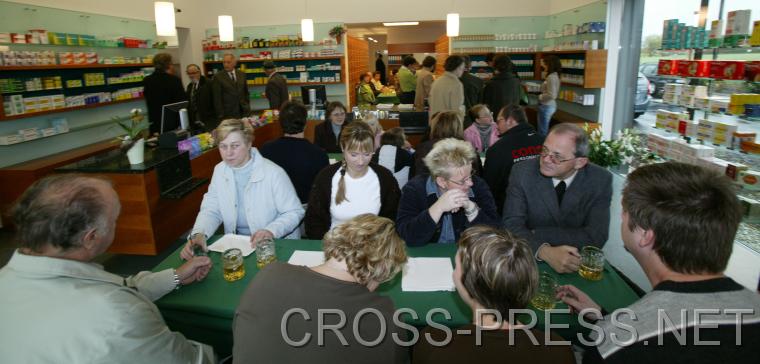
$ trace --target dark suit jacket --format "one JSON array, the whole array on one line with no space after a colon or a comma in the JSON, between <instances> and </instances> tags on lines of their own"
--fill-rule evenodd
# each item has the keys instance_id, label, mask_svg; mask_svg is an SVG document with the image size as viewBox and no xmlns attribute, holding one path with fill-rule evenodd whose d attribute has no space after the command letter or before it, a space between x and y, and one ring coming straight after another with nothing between
<instances>
[{"instance_id":1,"label":"dark suit jacket","mask_svg":"<svg viewBox=\"0 0 760 364\"><path fill-rule=\"evenodd\" d=\"M156 71L143 79L144 95L148 111L148 119L150 123L150 132L155 133L160 132L161 126L161 118L163 105L174 103L186 100L186 96L180 78L162 71ZM176 129L179 125L165 126L166 130Z\"/></svg>"},{"instance_id":2,"label":"dark suit jacket","mask_svg":"<svg viewBox=\"0 0 760 364\"><path fill-rule=\"evenodd\" d=\"M198 84L198 88L193 92L194 83L190 82L186 88L186 96L189 101L188 106L188 113L191 119L191 122L198 121L202 121L206 126L207 131L213 128L218 121L215 114L213 105L211 81L209 81L206 77L201 75Z\"/></svg>"},{"instance_id":3,"label":"dark suit jacket","mask_svg":"<svg viewBox=\"0 0 760 364\"><path fill-rule=\"evenodd\" d=\"M483 101L495 115L499 112L502 107L511 104L519 105L520 95L520 80L511 73L506 73L502 74L495 74L492 79L485 83L483 94Z\"/></svg>"},{"instance_id":4,"label":"dark suit jacket","mask_svg":"<svg viewBox=\"0 0 760 364\"><path fill-rule=\"evenodd\" d=\"M468 72L464 72L460 78L463 85L466 111L468 110L473 106L478 104L482 102L484 83L484 81L478 77L473 75ZM492 110L494 113L499 111L497 110Z\"/></svg>"},{"instance_id":5,"label":"dark suit jacket","mask_svg":"<svg viewBox=\"0 0 760 364\"><path fill-rule=\"evenodd\" d=\"M612 189L612 176L610 172L589 162L587 166L578 171L572 183L566 191L560 208L551 178L540 175L538 158L516 164L512 169L504 207L503 218L504 226L510 231L527 240L535 251L541 244L548 243L554 246L561 245L568 245L580 248L586 245L603 247L608 238Z\"/></svg>"},{"instance_id":6,"label":"dark suit jacket","mask_svg":"<svg viewBox=\"0 0 760 364\"><path fill-rule=\"evenodd\" d=\"M231 79L227 72L222 69L215 74L212 85L215 114L220 121L229 118L241 118L250 114L250 104L248 87L246 83L246 74L235 68L236 82Z\"/></svg>"},{"instance_id":7,"label":"dark suit jacket","mask_svg":"<svg viewBox=\"0 0 760 364\"><path fill-rule=\"evenodd\" d=\"M267 83L265 90L265 94L269 102L269 108L275 110L279 110L284 102L288 101L289 97L286 79L278 73L274 73L270 78Z\"/></svg>"},{"instance_id":8,"label":"dark suit jacket","mask_svg":"<svg viewBox=\"0 0 760 364\"><path fill-rule=\"evenodd\" d=\"M341 149L339 143L339 138L336 138L332 130L331 123L328 119L315 127L314 132L314 144L321 148L328 153L340 153ZM345 120L341 128L341 132L349 122Z\"/></svg>"}]
</instances>

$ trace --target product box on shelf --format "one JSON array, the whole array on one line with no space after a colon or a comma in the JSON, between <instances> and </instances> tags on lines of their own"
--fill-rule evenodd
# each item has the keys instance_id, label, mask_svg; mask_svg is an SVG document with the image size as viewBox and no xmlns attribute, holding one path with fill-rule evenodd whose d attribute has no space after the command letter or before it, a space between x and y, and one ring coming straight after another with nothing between
<instances>
[{"instance_id":1,"label":"product box on shelf","mask_svg":"<svg viewBox=\"0 0 760 364\"><path fill-rule=\"evenodd\" d=\"M685 77L710 77L710 65L711 61L701 60L692 61L688 60L677 60L678 71L678 75Z\"/></svg>"},{"instance_id":2,"label":"product box on shelf","mask_svg":"<svg viewBox=\"0 0 760 364\"><path fill-rule=\"evenodd\" d=\"M711 61L710 66L709 77L717 79L735 80L739 80L744 79L745 75L745 62L741 61Z\"/></svg>"},{"instance_id":3,"label":"product box on shelf","mask_svg":"<svg viewBox=\"0 0 760 364\"><path fill-rule=\"evenodd\" d=\"M25 129L19 129L18 133L23 139L25 141L37 139L40 137L40 133L38 128L27 128Z\"/></svg>"},{"instance_id":4,"label":"product box on shelf","mask_svg":"<svg viewBox=\"0 0 760 364\"><path fill-rule=\"evenodd\" d=\"M722 20L712 20L711 23L711 28L710 33L708 39L708 47L714 48L722 46L723 34L723 24Z\"/></svg>"},{"instance_id":5,"label":"product box on shelf","mask_svg":"<svg viewBox=\"0 0 760 364\"><path fill-rule=\"evenodd\" d=\"M760 172L752 170L746 169L739 172L737 180L739 185L742 189L750 191L760 191Z\"/></svg>"},{"instance_id":6,"label":"product box on shelf","mask_svg":"<svg viewBox=\"0 0 760 364\"><path fill-rule=\"evenodd\" d=\"M731 146L732 149L738 150L741 148L741 144L745 142L754 142L756 138L756 133L742 132L734 132L733 135Z\"/></svg>"},{"instance_id":7,"label":"product box on shelf","mask_svg":"<svg viewBox=\"0 0 760 364\"><path fill-rule=\"evenodd\" d=\"M16 144L22 142L23 142L23 137L17 134L10 134L8 135L0 135L0 145L9 145Z\"/></svg>"},{"instance_id":8,"label":"product box on shelf","mask_svg":"<svg viewBox=\"0 0 760 364\"><path fill-rule=\"evenodd\" d=\"M755 47L760 46L760 20L758 20L753 22L753 27L752 34L749 41L750 45L750 46Z\"/></svg>"},{"instance_id":9,"label":"product box on shelf","mask_svg":"<svg viewBox=\"0 0 760 364\"><path fill-rule=\"evenodd\" d=\"M760 223L760 202L743 196L736 196L738 197L743 209L743 221L749 223Z\"/></svg>"},{"instance_id":10,"label":"product box on shelf","mask_svg":"<svg viewBox=\"0 0 760 364\"><path fill-rule=\"evenodd\" d=\"M747 61L744 65L745 72L744 79L751 82L760 82L760 61Z\"/></svg>"}]
</instances>

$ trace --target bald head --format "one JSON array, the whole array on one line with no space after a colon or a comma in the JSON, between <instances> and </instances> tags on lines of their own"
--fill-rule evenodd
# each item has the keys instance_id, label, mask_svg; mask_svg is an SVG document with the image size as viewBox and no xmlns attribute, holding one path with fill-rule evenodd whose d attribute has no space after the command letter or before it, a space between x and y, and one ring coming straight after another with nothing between
<instances>
[{"instance_id":1,"label":"bald head","mask_svg":"<svg viewBox=\"0 0 760 364\"><path fill-rule=\"evenodd\" d=\"M236 66L236 56L230 53L226 53L223 57L222 63L225 71L229 72L234 70Z\"/></svg>"},{"instance_id":2,"label":"bald head","mask_svg":"<svg viewBox=\"0 0 760 364\"><path fill-rule=\"evenodd\" d=\"M47 177L38 181L25 191L17 202L13 210L13 215L17 228L17 239L20 246L36 253L41 253L51 250L65 252L81 248L86 235L96 231L99 237L113 239L113 226L120 209L118 198L110 183L106 180L76 175L63 174Z\"/></svg>"}]
</instances>

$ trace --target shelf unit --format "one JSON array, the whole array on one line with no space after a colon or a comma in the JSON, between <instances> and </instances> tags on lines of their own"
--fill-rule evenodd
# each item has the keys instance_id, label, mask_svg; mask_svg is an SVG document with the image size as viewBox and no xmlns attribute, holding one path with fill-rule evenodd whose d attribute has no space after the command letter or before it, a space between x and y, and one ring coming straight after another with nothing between
<instances>
[{"instance_id":1,"label":"shelf unit","mask_svg":"<svg viewBox=\"0 0 760 364\"><path fill-rule=\"evenodd\" d=\"M288 85L298 86L315 85L343 84L345 79L345 71L344 58L341 54L340 56L324 57L298 58L274 59L238 60L238 64L248 65L255 64L261 66L264 62L269 61L273 62L276 66L295 66L296 64L309 66L309 63L324 61L332 61L331 64L336 65L340 65L340 70L316 70L294 71L282 72L285 73L299 73L303 72L312 73L326 73L334 76L336 72L340 74L340 81L320 82L288 82ZM222 70L222 61L207 61L203 63L204 73L208 77L213 77L216 70ZM248 80L259 75L264 75L264 73L258 72L244 72ZM264 87L266 84L249 84L248 87Z\"/></svg>"},{"instance_id":2,"label":"shelf unit","mask_svg":"<svg viewBox=\"0 0 760 364\"><path fill-rule=\"evenodd\" d=\"M112 83L105 83L101 85L84 85L77 87L65 87L65 80L76 79L82 80L84 73L103 72L106 80L111 77L130 70L152 67L152 63L130 63L128 64L87 64L65 65L17 66L0 66L0 78L15 78L26 79L38 77L60 76L62 80L62 87L58 88L23 91L5 92L0 97L7 95L30 95L41 96L46 94L63 94L67 96L79 95L91 92L111 92L121 89L136 87L141 83L137 81ZM77 106L58 108L13 115L5 115L4 105L0 104L0 121L17 120L37 116L98 107L138 100L143 98L141 97Z\"/></svg>"},{"instance_id":3,"label":"shelf unit","mask_svg":"<svg viewBox=\"0 0 760 364\"><path fill-rule=\"evenodd\" d=\"M30 113L26 113L17 115L5 116L4 114L0 116L0 121L5 121L21 119L31 117L77 110L81 110L94 108L111 105L119 104L143 99L145 97L141 96L139 97L113 101L93 104L69 107L48 110Z\"/></svg>"},{"instance_id":4,"label":"shelf unit","mask_svg":"<svg viewBox=\"0 0 760 364\"><path fill-rule=\"evenodd\" d=\"M538 80L542 79L540 65L541 59L549 55L556 55L562 58L582 59L585 63L585 68L568 68L569 73L578 74L582 74L584 80L583 84L578 84L563 82L560 84L567 86L586 88L603 88L605 85L606 72L607 50L578 50L534 52L494 53L497 55L505 54L516 60L521 60L528 59L533 60L533 77L529 79L527 78L521 78L521 80ZM478 60L484 57L488 53L464 53L474 60ZM518 71L532 66L517 66ZM483 68L482 66L472 68Z\"/></svg>"}]
</instances>

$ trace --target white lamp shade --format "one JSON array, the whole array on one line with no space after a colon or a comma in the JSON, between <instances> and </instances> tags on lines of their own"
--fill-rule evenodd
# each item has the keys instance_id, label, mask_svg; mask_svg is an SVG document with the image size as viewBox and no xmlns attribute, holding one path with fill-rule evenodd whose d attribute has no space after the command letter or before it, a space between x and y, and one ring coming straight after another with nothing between
<instances>
[{"instance_id":1,"label":"white lamp shade","mask_svg":"<svg viewBox=\"0 0 760 364\"><path fill-rule=\"evenodd\" d=\"M175 13L174 6L172 2L154 2L155 19L157 34L159 36L176 36Z\"/></svg>"},{"instance_id":2,"label":"white lamp shade","mask_svg":"<svg viewBox=\"0 0 760 364\"><path fill-rule=\"evenodd\" d=\"M226 42L234 40L233 23L232 16L224 15L219 15L218 18L218 22L220 41L224 41Z\"/></svg>"},{"instance_id":3,"label":"white lamp shade","mask_svg":"<svg viewBox=\"0 0 760 364\"><path fill-rule=\"evenodd\" d=\"M301 19L301 30L302 40L306 42L309 42L314 41L314 28L313 19Z\"/></svg>"},{"instance_id":4,"label":"white lamp shade","mask_svg":"<svg viewBox=\"0 0 760 364\"><path fill-rule=\"evenodd\" d=\"M447 14L447 21L446 25L447 29L447 36L450 37L455 37L459 35L459 14L457 13L449 13L451 14Z\"/></svg>"}]
</instances>

